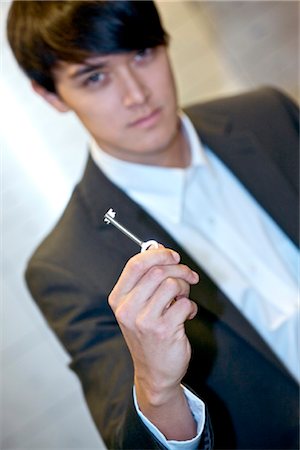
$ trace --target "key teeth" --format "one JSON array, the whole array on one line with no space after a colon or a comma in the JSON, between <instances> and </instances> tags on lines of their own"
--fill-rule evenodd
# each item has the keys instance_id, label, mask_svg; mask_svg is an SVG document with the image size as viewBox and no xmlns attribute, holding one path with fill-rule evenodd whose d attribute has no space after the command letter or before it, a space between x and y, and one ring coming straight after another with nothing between
<instances>
[{"instance_id":1,"label":"key teeth","mask_svg":"<svg viewBox=\"0 0 300 450\"><path fill-rule=\"evenodd\" d=\"M116 213L111 207L104 216L104 222L107 224L111 223L110 222L109 218L112 217L110 218L115 218L116 214Z\"/></svg>"}]
</instances>

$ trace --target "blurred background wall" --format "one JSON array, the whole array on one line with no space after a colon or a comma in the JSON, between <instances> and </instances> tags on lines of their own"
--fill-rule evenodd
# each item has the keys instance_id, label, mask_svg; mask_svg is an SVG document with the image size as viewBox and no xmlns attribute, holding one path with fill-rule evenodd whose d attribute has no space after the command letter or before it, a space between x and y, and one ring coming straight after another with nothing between
<instances>
[{"instance_id":1,"label":"blurred background wall","mask_svg":"<svg viewBox=\"0 0 300 450\"><path fill-rule=\"evenodd\" d=\"M87 154L88 136L72 114L60 115L33 94L27 81L14 62L5 38L5 21L10 2L1 0L0 24L1 28L0 120L1 166L1 363L0 450L17 449L86 449L104 449L85 405L78 381L67 367L69 359L45 323L26 290L23 279L23 273L26 261L34 248L56 221L68 199L74 184L81 174ZM292 1L159 1L158 5L165 25L172 37L170 53L175 67L181 105L238 92L261 85L271 84L280 87L299 101L299 2Z\"/></svg>"}]
</instances>

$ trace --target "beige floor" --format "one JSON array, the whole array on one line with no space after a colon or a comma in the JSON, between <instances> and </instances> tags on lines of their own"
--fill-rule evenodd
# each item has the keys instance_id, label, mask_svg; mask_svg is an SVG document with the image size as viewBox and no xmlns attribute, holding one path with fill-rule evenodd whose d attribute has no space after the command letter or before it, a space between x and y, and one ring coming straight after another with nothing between
<instances>
[{"instance_id":1,"label":"beige floor","mask_svg":"<svg viewBox=\"0 0 300 450\"><path fill-rule=\"evenodd\" d=\"M44 449L104 449L83 401L78 382L67 367L68 358L44 322L24 286L23 272L26 261L32 250L55 222L68 198L73 185L80 175L87 153L86 147L87 135L72 115L62 116L54 112L36 96L32 94L29 84L17 68L8 48L4 35L4 25L9 1L1 1L1 23L0 128L2 185L1 246L2 259L1 282L1 411L0 450L17 449L39 450ZM207 1L160 1L159 6L167 28L173 37L170 51L177 75L177 81L182 104L229 94L264 84L274 84L299 99L298 73L299 3L286 1Z\"/></svg>"}]
</instances>

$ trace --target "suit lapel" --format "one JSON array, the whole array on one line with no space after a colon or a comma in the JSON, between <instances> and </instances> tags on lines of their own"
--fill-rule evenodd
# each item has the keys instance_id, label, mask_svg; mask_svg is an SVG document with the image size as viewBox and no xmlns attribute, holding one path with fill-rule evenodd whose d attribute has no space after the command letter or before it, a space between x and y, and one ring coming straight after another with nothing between
<instances>
[{"instance_id":1,"label":"suit lapel","mask_svg":"<svg viewBox=\"0 0 300 450\"><path fill-rule=\"evenodd\" d=\"M192 118L197 128L202 141L219 157L253 196L256 200L270 215L296 245L299 245L298 220L298 199L297 195L280 169L270 157L268 152L261 145L253 134L247 131L243 132L230 132L230 120L223 117L197 114Z\"/></svg>"}]
</instances>

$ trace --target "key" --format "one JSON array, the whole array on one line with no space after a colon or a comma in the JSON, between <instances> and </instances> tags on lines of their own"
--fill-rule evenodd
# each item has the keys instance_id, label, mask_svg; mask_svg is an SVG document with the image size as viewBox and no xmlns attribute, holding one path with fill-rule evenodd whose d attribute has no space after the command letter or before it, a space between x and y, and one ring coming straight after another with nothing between
<instances>
[{"instance_id":1,"label":"key","mask_svg":"<svg viewBox=\"0 0 300 450\"><path fill-rule=\"evenodd\" d=\"M116 227L118 229L125 235L141 247L141 252L143 252L147 250L151 246L155 247L153 248L158 248L158 244L157 241L153 240L149 240L145 242L141 240L127 229L123 226L116 220L115 219L116 213L111 207L106 213L104 216L104 222L108 224L110 223Z\"/></svg>"}]
</instances>

